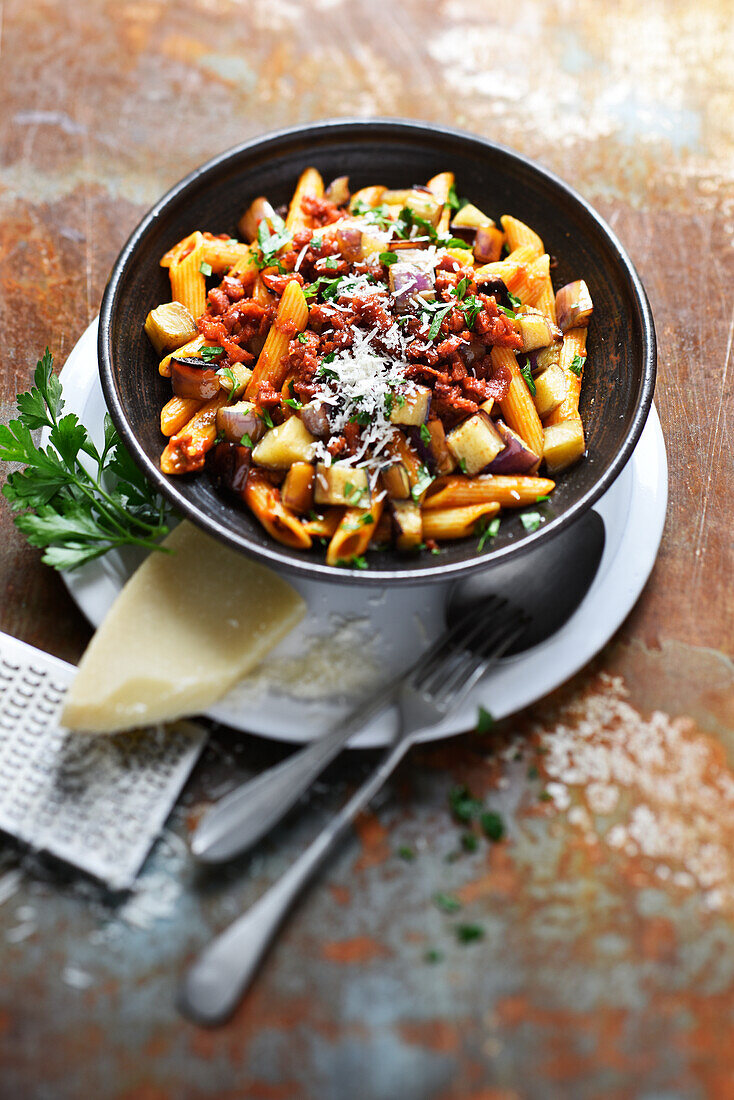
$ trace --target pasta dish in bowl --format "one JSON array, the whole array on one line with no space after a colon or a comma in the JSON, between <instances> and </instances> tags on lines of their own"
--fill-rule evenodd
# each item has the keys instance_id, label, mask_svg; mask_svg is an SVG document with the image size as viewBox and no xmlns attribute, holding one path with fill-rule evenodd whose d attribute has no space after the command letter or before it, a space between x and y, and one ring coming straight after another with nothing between
<instances>
[{"instance_id":1,"label":"pasta dish in bowl","mask_svg":"<svg viewBox=\"0 0 734 1100\"><path fill-rule=\"evenodd\" d=\"M589 504L620 470L648 412L654 377L654 338L644 291L625 288L632 305L605 328L611 299L619 305L624 262L601 251L586 225L579 241L530 202L498 174L495 188L473 181L464 149L424 151L430 128L393 122L324 125L327 138L348 125L357 140L387 129L418 146L407 176L391 167L385 182L371 181L354 153L319 148L312 164L272 150L275 185L229 196L227 220L216 207L225 199L221 169L239 163L235 149L178 189L201 192L201 177L211 172L217 204L186 225L180 195L173 191L160 206L174 205L182 235L162 234L158 218L132 238L132 251L144 242L149 264L156 237L158 276L143 294L123 295L130 256L123 253L104 300L100 338L102 377L113 418L119 409L121 378L113 333L121 302L129 326L136 297L148 305L137 313L136 371L159 396L157 410L148 399L144 468L192 519L252 552L316 575L419 579L466 571L490 557L517 553ZM615 376L607 367L622 358L638 364L617 392L598 401ZM133 454L140 462L140 410L133 430L127 407L120 430L133 436ZM629 329L629 347L622 357L609 340L623 333L620 322ZM514 168L512 153L495 151L495 167ZM619 405L624 430L606 419L613 405ZM487 144L458 134L446 142L480 146ZM598 441L617 434L616 454ZM587 333L593 310L590 287L597 307L587 352ZM152 458L153 428L162 432ZM592 395L586 400L585 374L592 379Z\"/></svg>"}]
</instances>

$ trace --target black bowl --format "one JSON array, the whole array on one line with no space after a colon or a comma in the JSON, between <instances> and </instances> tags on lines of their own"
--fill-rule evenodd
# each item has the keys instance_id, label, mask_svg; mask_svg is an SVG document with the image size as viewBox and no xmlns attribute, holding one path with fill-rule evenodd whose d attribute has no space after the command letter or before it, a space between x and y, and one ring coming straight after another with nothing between
<instances>
[{"instance_id":1,"label":"black bowl","mask_svg":"<svg viewBox=\"0 0 734 1100\"><path fill-rule=\"evenodd\" d=\"M99 362L103 388L112 419L138 466L180 513L236 549L286 569L323 580L375 583L443 581L524 553L575 520L607 490L625 466L642 432L652 402L656 365L654 324L646 294L627 254L608 226L580 196L551 174L517 154L478 137L420 123L391 120L335 120L268 135L225 152L186 177L160 200L129 238L115 265L102 302L99 331ZM458 191L495 218L510 212L536 229L559 264L552 274L557 287L578 277L587 280L595 305L580 409L588 446L588 456L559 477L551 500L536 507L547 519L536 532L526 533L517 516L504 518L498 535L478 554L475 538L449 544L439 555L386 552L369 555L369 570L327 567L321 546L306 554L278 545L246 510L219 495L206 474L170 479L158 467L164 441L159 430L159 411L170 395L170 382L158 375L156 357L141 327L149 310L171 297L167 272L157 262L171 245L196 228L236 234L236 221L254 196L265 193L276 206L288 201L300 171L314 164L327 180L348 173L353 189L377 182L396 188L424 181L443 169L455 172Z\"/></svg>"}]
</instances>

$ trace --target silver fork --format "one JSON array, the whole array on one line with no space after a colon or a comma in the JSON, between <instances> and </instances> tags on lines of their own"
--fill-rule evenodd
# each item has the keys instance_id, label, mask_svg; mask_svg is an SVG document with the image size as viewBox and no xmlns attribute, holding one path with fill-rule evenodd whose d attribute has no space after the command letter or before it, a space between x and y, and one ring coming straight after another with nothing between
<instances>
[{"instance_id":1,"label":"silver fork","mask_svg":"<svg viewBox=\"0 0 734 1100\"><path fill-rule=\"evenodd\" d=\"M525 630L528 619L523 613L513 609L504 600L493 597L475 608L443 634L408 673L396 693L401 723L394 741L373 772L295 862L261 898L204 949L189 970L180 989L179 1006L185 1014L200 1023L212 1025L221 1022L231 1014L249 986L264 955L293 902L346 830L381 788L415 740L416 734L439 723L451 709L459 705L485 672Z\"/></svg>"}]
</instances>

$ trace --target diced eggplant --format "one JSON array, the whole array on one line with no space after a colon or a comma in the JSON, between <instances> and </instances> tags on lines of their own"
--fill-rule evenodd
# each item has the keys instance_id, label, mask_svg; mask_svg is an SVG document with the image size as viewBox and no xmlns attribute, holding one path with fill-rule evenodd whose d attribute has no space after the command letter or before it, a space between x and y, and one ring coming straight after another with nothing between
<instances>
[{"instance_id":1,"label":"diced eggplant","mask_svg":"<svg viewBox=\"0 0 734 1100\"><path fill-rule=\"evenodd\" d=\"M300 515L306 514L313 508L314 500L315 468L309 463L296 462L290 468L281 487L281 497L283 505Z\"/></svg>"},{"instance_id":2,"label":"diced eggplant","mask_svg":"<svg viewBox=\"0 0 734 1100\"><path fill-rule=\"evenodd\" d=\"M342 257L350 262L362 260L364 256L363 247L363 235L362 230L354 226L346 226L342 228L337 228L336 235L336 240Z\"/></svg>"},{"instance_id":3,"label":"diced eggplant","mask_svg":"<svg viewBox=\"0 0 734 1100\"><path fill-rule=\"evenodd\" d=\"M410 500L401 500L392 502L392 514L394 534L396 547L401 551L412 550L419 546L423 540L423 532L422 513L420 505Z\"/></svg>"},{"instance_id":4,"label":"diced eggplant","mask_svg":"<svg viewBox=\"0 0 734 1100\"><path fill-rule=\"evenodd\" d=\"M415 384L407 393L395 392L390 414L390 422L397 425L418 426L425 423L429 413L432 392L430 388Z\"/></svg>"},{"instance_id":5,"label":"diced eggplant","mask_svg":"<svg viewBox=\"0 0 734 1100\"><path fill-rule=\"evenodd\" d=\"M556 294L556 307L557 321L561 331L565 333L568 329L587 326L593 311L593 303L587 285L584 280L578 280L562 287Z\"/></svg>"},{"instance_id":6,"label":"diced eggplant","mask_svg":"<svg viewBox=\"0 0 734 1100\"><path fill-rule=\"evenodd\" d=\"M414 189L405 190L385 191L381 198L381 202L390 206L409 207L416 214L430 223L434 227L438 225L444 205L437 201L431 192Z\"/></svg>"},{"instance_id":7,"label":"diced eggplant","mask_svg":"<svg viewBox=\"0 0 734 1100\"><path fill-rule=\"evenodd\" d=\"M275 212L269 201L263 196L256 197L238 223L238 231L243 240L252 243L257 239L259 223L265 218L272 222Z\"/></svg>"},{"instance_id":8,"label":"diced eggplant","mask_svg":"<svg viewBox=\"0 0 734 1100\"><path fill-rule=\"evenodd\" d=\"M194 359L181 359L171 358L171 378L174 395L183 398L196 399L204 401L209 400L215 396L220 391L220 379L216 371L203 366L203 361Z\"/></svg>"},{"instance_id":9,"label":"diced eggplant","mask_svg":"<svg viewBox=\"0 0 734 1100\"><path fill-rule=\"evenodd\" d=\"M503 449L486 469L488 473L505 475L526 473L538 464L541 457L530 450L520 436L500 419L494 423L504 445Z\"/></svg>"},{"instance_id":10,"label":"diced eggplant","mask_svg":"<svg viewBox=\"0 0 734 1100\"><path fill-rule=\"evenodd\" d=\"M407 469L404 463L396 462L385 468L381 472L383 486L389 499L394 500L402 500L409 499L411 495L411 487Z\"/></svg>"},{"instance_id":11,"label":"diced eggplant","mask_svg":"<svg viewBox=\"0 0 734 1100\"><path fill-rule=\"evenodd\" d=\"M234 446L227 442L220 442L209 453L207 457L207 469L218 487L234 493L240 495L244 492L251 461L250 449L244 446Z\"/></svg>"},{"instance_id":12,"label":"diced eggplant","mask_svg":"<svg viewBox=\"0 0 734 1100\"><path fill-rule=\"evenodd\" d=\"M252 370L240 363L236 363L227 369L226 375L223 371L217 371L220 381L220 386L228 392L230 396L239 397L244 391L252 375ZM235 379L233 385L232 375Z\"/></svg>"},{"instance_id":13,"label":"diced eggplant","mask_svg":"<svg viewBox=\"0 0 734 1100\"><path fill-rule=\"evenodd\" d=\"M316 505L330 504L364 508L369 506L370 496L367 472L362 468L356 468L340 464L333 465L328 467L322 464L317 464L315 481L314 500Z\"/></svg>"},{"instance_id":14,"label":"diced eggplant","mask_svg":"<svg viewBox=\"0 0 734 1100\"><path fill-rule=\"evenodd\" d=\"M475 231L481 227L490 227L495 225L494 221L471 203L467 203L457 211L455 213L450 223L450 227L452 231L463 230Z\"/></svg>"},{"instance_id":15,"label":"diced eggplant","mask_svg":"<svg viewBox=\"0 0 734 1100\"><path fill-rule=\"evenodd\" d=\"M508 290L502 279L496 276L487 276L478 280L479 289L485 294L494 296L497 304L509 309L513 309Z\"/></svg>"},{"instance_id":16,"label":"diced eggplant","mask_svg":"<svg viewBox=\"0 0 734 1100\"><path fill-rule=\"evenodd\" d=\"M412 299L420 297L427 301L435 301L435 283L433 271L421 268L411 263L396 262L389 267L389 282L390 290L394 298L396 310L402 314L410 308Z\"/></svg>"},{"instance_id":17,"label":"diced eggplant","mask_svg":"<svg viewBox=\"0 0 734 1100\"><path fill-rule=\"evenodd\" d=\"M579 417L573 417L557 424L548 426L544 430L544 458L548 471L555 474L566 468L583 456L585 449L585 441L582 423Z\"/></svg>"},{"instance_id":18,"label":"diced eggplant","mask_svg":"<svg viewBox=\"0 0 734 1100\"><path fill-rule=\"evenodd\" d=\"M292 416L280 425L268 430L253 450L253 461L269 469L289 469L294 462L310 462L316 441L298 417Z\"/></svg>"},{"instance_id":19,"label":"diced eggplant","mask_svg":"<svg viewBox=\"0 0 734 1100\"><path fill-rule=\"evenodd\" d=\"M327 413L327 406L317 401L304 405L298 414L303 423L306 428L313 436L321 438L328 436L331 431L330 425Z\"/></svg>"},{"instance_id":20,"label":"diced eggplant","mask_svg":"<svg viewBox=\"0 0 734 1100\"><path fill-rule=\"evenodd\" d=\"M517 327L523 342L523 351L528 352L539 348L546 347L554 341L554 332L551 324L542 313L533 313L520 314L517 318Z\"/></svg>"},{"instance_id":21,"label":"diced eggplant","mask_svg":"<svg viewBox=\"0 0 734 1100\"><path fill-rule=\"evenodd\" d=\"M533 376L541 372L554 365L559 365L561 349L562 345L561 341L555 341L547 347L530 352L528 358Z\"/></svg>"},{"instance_id":22,"label":"diced eggplant","mask_svg":"<svg viewBox=\"0 0 734 1100\"><path fill-rule=\"evenodd\" d=\"M505 444L490 417L479 411L450 432L446 438L447 446L461 468L469 476L473 476L489 466L504 448Z\"/></svg>"},{"instance_id":23,"label":"diced eggplant","mask_svg":"<svg viewBox=\"0 0 734 1100\"><path fill-rule=\"evenodd\" d=\"M535 377L536 392L534 397L535 405L541 419L547 416L563 402L566 396L567 386L565 374L562 368L557 364L553 364Z\"/></svg>"},{"instance_id":24,"label":"diced eggplant","mask_svg":"<svg viewBox=\"0 0 734 1100\"><path fill-rule=\"evenodd\" d=\"M256 406L250 402L244 401L221 407L217 412L216 422L218 431L224 433L226 439L230 442L240 444L244 436L248 436L253 444L260 440L266 426L257 414Z\"/></svg>"},{"instance_id":25,"label":"diced eggplant","mask_svg":"<svg viewBox=\"0 0 734 1100\"><path fill-rule=\"evenodd\" d=\"M349 180L349 176L340 176L331 181L325 191L324 198L338 206L346 206L349 202L350 197Z\"/></svg>"},{"instance_id":26,"label":"diced eggplant","mask_svg":"<svg viewBox=\"0 0 734 1100\"><path fill-rule=\"evenodd\" d=\"M170 352L181 348L196 337L197 329L193 316L185 306L177 301L162 304L149 313L145 322L144 329L159 356L163 356Z\"/></svg>"},{"instance_id":27,"label":"diced eggplant","mask_svg":"<svg viewBox=\"0 0 734 1100\"><path fill-rule=\"evenodd\" d=\"M495 225L478 227L473 242L474 261L478 264L494 263L500 260L505 235Z\"/></svg>"}]
</instances>

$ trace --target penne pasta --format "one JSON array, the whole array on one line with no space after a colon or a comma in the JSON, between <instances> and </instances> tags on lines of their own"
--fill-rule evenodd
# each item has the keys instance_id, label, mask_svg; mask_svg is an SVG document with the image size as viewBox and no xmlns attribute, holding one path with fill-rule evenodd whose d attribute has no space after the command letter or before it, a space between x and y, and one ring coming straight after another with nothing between
<instances>
[{"instance_id":1,"label":"penne pasta","mask_svg":"<svg viewBox=\"0 0 734 1100\"><path fill-rule=\"evenodd\" d=\"M440 478L433 482L423 503L424 511L452 508L484 503L496 503L503 507L520 507L537 502L538 498L550 494L556 485L551 479L523 475L509 476L487 474L471 478L454 476Z\"/></svg>"},{"instance_id":2,"label":"penne pasta","mask_svg":"<svg viewBox=\"0 0 734 1100\"><path fill-rule=\"evenodd\" d=\"M503 215L500 220L505 233L508 247L511 253L521 248L528 248L532 250L529 256L530 260L539 256L545 251L542 239L538 234L523 222L510 215Z\"/></svg>"},{"instance_id":3,"label":"penne pasta","mask_svg":"<svg viewBox=\"0 0 734 1100\"><path fill-rule=\"evenodd\" d=\"M211 266L213 274L224 274L234 268L234 274L240 274L245 270L249 270L251 264L256 272L255 252L249 245L233 239L225 240L205 234L202 245L202 259Z\"/></svg>"},{"instance_id":4,"label":"penne pasta","mask_svg":"<svg viewBox=\"0 0 734 1100\"><path fill-rule=\"evenodd\" d=\"M330 539L334 534L340 523L344 512L343 508L334 506L324 509L323 515L317 515L313 518L303 521L303 528L310 536Z\"/></svg>"},{"instance_id":5,"label":"penne pasta","mask_svg":"<svg viewBox=\"0 0 734 1100\"><path fill-rule=\"evenodd\" d=\"M387 189L385 186L376 185L363 188L354 193L351 197L349 206L350 212L361 206L371 207L375 207L379 205L383 195Z\"/></svg>"},{"instance_id":6,"label":"penne pasta","mask_svg":"<svg viewBox=\"0 0 734 1100\"><path fill-rule=\"evenodd\" d=\"M179 302L189 310L194 318L199 317L204 311L206 304L206 279L200 267L204 262L204 239L201 232L193 235L196 239L192 248L181 257L175 257L169 268L169 274L173 299Z\"/></svg>"},{"instance_id":7,"label":"penne pasta","mask_svg":"<svg viewBox=\"0 0 734 1100\"><path fill-rule=\"evenodd\" d=\"M443 172L434 176L428 181L427 186L439 203L444 204L438 226L439 233L448 234L451 218L452 209L447 203L456 178L453 172Z\"/></svg>"},{"instance_id":8,"label":"penne pasta","mask_svg":"<svg viewBox=\"0 0 734 1100\"><path fill-rule=\"evenodd\" d=\"M167 474L183 474L192 472L203 467L206 454L214 444L217 435L216 418L217 411L227 402L227 394L222 392L202 405L182 428L170 438L161 458L161 470Z\"/></svg>"},{"instance_id":9,"label":"penne pasta","mask_svg":"<svg viewBox=\"0 0 734 1100\"><path fill-rule=\"evenodd\" d=\"M543 451L543 428L527 384L520 371L514 352L506 348L494 347L491 353L492 364L496 367L502 366L510 371L511 381L507 394L500 402L501 412L509 427L519 434L532 452L541 458Z\"/></svg>"},{"instance_id":10,"label":"penne pasta","mask_svg":"<svg viewBox=\"0 0 734 1100\"><path fill-rule=\"evenodd\" d=\"M500 506L498 502L488 502L468 506L445 509L426 510L423 514L423 539L433 539L438 541L459 539L467 537L475 533L475 527L479 518L495 516L499 512Z\"/></svg>"},{"instance_id":11,"label":"penne pasta","mask_svg":"<svg viewBox=\"0 0 734 1100\"><path fill-rule=\"evenodd\" d=\"M546 424L556 424L578 415L578 409L583 373L586 357L586 345L587 329L583 327L568 330L564 336L560 356L559 364L564 372L566 380L566 399L546 418Z\"/></svg>"},{"instance_id":12,"label":"penne pasta","mask_svg":"<svg viewBox=\"0 0 734 1100\"><path fill-rule=\"evenodd\" d=\"M282 505L279 490L259 471L252 469L248 475L244 492L244 500L258 520L271 536L281 543L292 548L304 550L311 547L312 539L296 515Z\"/></svg>"},{"instance_id":13,"label":"penne pasta","mask_svg":"<svg viewBox=\"0 0 734 1100\"><path fill-rule=\"evenodd\" d=\"M366 552L383 511L383 501L374 500L368 510L349 508L345 511L328 545L326 556L326 561L328 565L348 564L356 557L360 557Z\"/></svg>"},{"instance_id":14,"label":"penne pasta","mask_svg":"<svg viewBox=\"0 0 734 1100\"><path fill-rule=\"evenodd\" d=\"M176 434L187 424L203 405L201 400L189 398L183 398L174 396L166 403L161 412L161 433L168 437Z\"/></svg>"},{"instance_id":15,"label":"penne pasta","mask_svg":"<svg viewBox=\"0 0 734 1100\"><path fill-rule=\"evenodd\" d=\"M312 224L309 218L304 214L301 203L308 196L316 198L323 198L324 192L324 186L322 177L316 169L311 167L304 170L299 179L291 201L285 223L288 230L295 231Z\"/></svg>"},{"instance_id":16,"label":"penne pasta","mask_svg":"<svg viewBox=\"0 0 734 1100\"><path fill-rule=\"evenodd\" d=\"M246 396L251 400L256 400L260 384L267 382L275 389L281 389L287 370L286 357L290 340L305 328L308 318L308 307L302 290L297 282L292 281L287 284L280 301L275 321L267 337L246 390Z\"/></svg>"}]
</instances>

